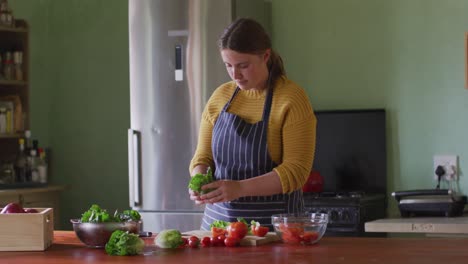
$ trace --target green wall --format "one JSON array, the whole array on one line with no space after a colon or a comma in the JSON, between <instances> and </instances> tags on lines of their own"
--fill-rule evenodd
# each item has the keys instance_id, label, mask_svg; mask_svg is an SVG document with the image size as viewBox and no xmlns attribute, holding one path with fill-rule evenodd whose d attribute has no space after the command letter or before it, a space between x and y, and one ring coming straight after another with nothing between
<instances>
[{"instance_id":1,"label":"green wall","mask_svg":"<svg viewBox=\"0 0 468 264\"><path fill-rule=\"evenodd\" d=\"M411 189L433 188L437 184L433 178L433 154L451 154L459 156L460 178L457 187L464 193L468 193L468 180L463 171L468 171L468 141L465 137L468 133L468 90L464 88L464 55L464 35L468 28L468 0L313 0L273 0L273 37L275 46L283 56L289 76L307 89L315 109L348 109L381 107L387 109L388 191ZM390 215L396 214L396 203L390 198Z\"/></svg>"},{"instance_id":2,"label":"green wall","mask_svg":"<svg viewBox=\"0 0 468 264\"><path fill-rule=\"evenodd\" d=\"M468 30L468 0L272 0L273 17L272 24L274 46L282 54L289 76L303 86L308 92L315 109L387 108L388 114L388 191L434 187L436 182L432 178L432 157L436 154L459 154L461 172L459 187L462 192L468 192L468 181L463 171L467 170L468 142L463 136L468 134L468 123L462 117L468 114L468 90L464 89L464 32ZM31 26L31 82L32 132L44 145L52 147L53 158L51 183L71 186L62 196L62 228L70 229L69 218L77 217L94 202L110 209L128 209L127 150L126 135L129 124L128 8L127 0L10 0L16 17L27 19ZM395 213L395 204L390 198L391 213Z\"/></svg>"},{"instance_id":3,"label":"green wall","mask_svg":"<svg viewBox=\"0 0 468 264\"><path fill-rule=\"evenodd\" d=\"M130 124L129 101L128 15L128 2L124 0L12 0L11 3L16 17L27 19L31 27L30 43L32 58L30 69L31 73L31 87L32 129L33 137L38 137L41 144L52 147L51 183L56 184L65 184L71 187L62 194L61 218L62 228L72 229L68 219L79 217L93 202L111 210L128 208L127 130Z\"/></svg>"}]
</instances>

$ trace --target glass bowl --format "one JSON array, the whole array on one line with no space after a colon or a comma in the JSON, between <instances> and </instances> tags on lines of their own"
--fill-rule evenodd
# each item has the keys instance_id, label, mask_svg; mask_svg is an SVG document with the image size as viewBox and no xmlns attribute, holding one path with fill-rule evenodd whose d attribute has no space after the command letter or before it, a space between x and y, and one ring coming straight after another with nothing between
<instances>
[{"instance_id":1,"label":"glass bowl","mask_svg":"<svg viewBox=\"0 0 468 264\"><path fill-rule=\"evenodd\" d=\"M131 233L139 234L141 226L142 221L113 222L91 223L87 222L83 223L78 219L70 219L71 223L73 224L73 228L79 240L89 247L98 248L103 248L106 244L115 230L129 231Z\"/></svg>"},{"instance_id":2,"label":"glass bowl","mask_svg":"<svg viewBox=\"0 0 468 264\"><path fill-rule=\"evenodd\" d=\"M323 236L326 230L328 222L328 215L323 213L305 213L300 215L286 214L277 214L272 216L272 223L276 233L284 243L293 244L311 245L317 243Z\"/></svg>"}]
</instances>

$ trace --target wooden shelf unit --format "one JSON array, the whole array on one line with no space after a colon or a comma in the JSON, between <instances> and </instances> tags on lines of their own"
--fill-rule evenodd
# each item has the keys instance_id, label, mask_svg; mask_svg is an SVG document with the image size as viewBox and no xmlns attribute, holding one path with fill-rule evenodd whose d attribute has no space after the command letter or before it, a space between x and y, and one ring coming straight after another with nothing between
<instances>
[{"instance_id":1,"label":"wooden shelf unit","mask_svg":"<svg viewBox=\"0 0 468 264\"><path fill-rule=\"evenodd\" d=\"M23 53L23 63L22 67L23 73L23 81L0 79L0 100L3 100L7 96L19 96L21 103L23 129L7 134L0 134L0 145L2 146L0 149L0 165L5 162L14 160L18 147L18 139L24 135L24 130L30 129L30 122L29 118L30 114L29 67L29 27L26 21L19 19L14 21L16 26L12 28L0 26L0 51L3 60L5 52L22 51ZM3 64L1 68L3 69Z\"/></svg>"}]
</instances>

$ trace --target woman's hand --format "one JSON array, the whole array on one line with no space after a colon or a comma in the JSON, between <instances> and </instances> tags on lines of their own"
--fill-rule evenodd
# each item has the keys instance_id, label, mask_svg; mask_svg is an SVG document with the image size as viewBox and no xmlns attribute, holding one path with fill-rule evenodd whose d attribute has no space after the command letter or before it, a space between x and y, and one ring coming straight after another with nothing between
<instances>
[{"instance_id":1,"label":"woman's hand","mask_svg":"<svg viewBox=\"0 0 468 264\"><path fill-rule=\"evenodd\" d=\"M202 190L213 189L215 190L197 197L204 203L209 203L226 202L234 200L242 196L241 193L241 189L242 189L240 181L228 180L219 180L221 181L216 181L202 186Z\"/></svg>"},{"instance_id":2,"label":"woman's hand","mask_svg":"<svg viewBox=\"0 0 468 264\"><path fill-rule=\"evenodd\" d=\"M189 189L189 191L190 199L194 201L196 205L204 204L204 202L200 199L200 195L199 193Z\"/></svg>"}]
</instances>

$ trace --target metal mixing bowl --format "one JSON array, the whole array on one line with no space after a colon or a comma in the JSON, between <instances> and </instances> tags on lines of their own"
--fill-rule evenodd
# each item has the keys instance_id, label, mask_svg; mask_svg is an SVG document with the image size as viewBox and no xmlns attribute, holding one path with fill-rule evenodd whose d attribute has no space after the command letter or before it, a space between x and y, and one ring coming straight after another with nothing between
<instances>
[{"instance_id":1,"label":"metal mixing bowl","mask_svg":"<svg viewBox=\"0 0 468 264\"><path fill-rule=\"evenodd\" d=\"M115 230L129 231L131 233L139 234L141 227L142 221L115 222L93 223L83 223L78 219L70 219L71 223L73 224L73 228L79 240L89 247L100 248L105 247L105 245L108 241L110 237Z\"/></svg>"}]
</instances>

